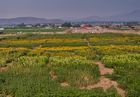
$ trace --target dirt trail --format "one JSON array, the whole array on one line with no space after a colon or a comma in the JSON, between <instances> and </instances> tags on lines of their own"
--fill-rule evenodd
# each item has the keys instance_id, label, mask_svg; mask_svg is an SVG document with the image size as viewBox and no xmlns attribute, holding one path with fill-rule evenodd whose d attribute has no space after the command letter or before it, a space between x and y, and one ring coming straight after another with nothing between
<instances>
[{"instance_id":1,"label":"dirt trail","mask_svg":"<svg viewBox=\"0 0 140 97\"><path fill-rule=\"evenodd\" d=\"M124 90L120 88L118 83L115 81L113 81L109 79L104 77L104 75L109 74L113 74L113 69L107 68L104 66L105 65L100 62L96 62L96 63L99 67L101 78L100 77L100 81L101 82L97 83L97 87L101 87L105 90L109 89L109 87L110 89L113 85L114 87L117 91L117 92L121 97L125 97L125 93L126 94Z\"/></svg>"},{"instance_id":2,"label":"dirt trail","mask_svg":"<svg viewBox=\"0 0 140 97\"><path fill-rule=\"evenodd\" d=\"M99 68L100 74L101 75L112 74L113 73L113 69L107 68L104 66L105 65L100 62L96 62L95 64L97 64Z\"/></svg>"},{"instance_id":3,"label":"dirt trail","mask_svg":"<svg viewBox=\"0 0 140 97\"><path fill-rule=\"evenodd\" d=\"M86 44L90 47L91 46L89 40L87 39L85 39L83 40L88 43Z\"/></svg>"},{"instance_id":4,"label":"dirt trail","mask_svg":"<svg viewBox=\"0 0 140 97\"><path fill-rule=\"evenodd\" d=\"M8 63L5 67L0 67L0 72L6 72L7 71L9 67L13 65L12 63Z\"/></svg>"},{"instance_id":5,"label":"dirt trail","mask_svg":"<svg viewBox=\"0 0 140 97\"><path fill-rule=\"evenodd\" d=\"M4 72L7 71L7 67L0 67L0 72Z\"/></svg>"},{"instance_id":6,"label":"dirt trail","mask_svg":"<svg viewBox=\"0 0 140 97\"><path fill-rule=\"evenodd\" d=\"M113 74L113 69L107 68L106 69L105 65L100 62L95 62L94 64L98 65L101 77L99 78L99 82L95 84L92 84L85 86L78 87L81 89L85 89L90 90L98 88L102 88L105 92L106 91L112 87L114 87L116 90L119 96L120 95L122 97L126 97L126 92L122 89L120 88L118 83L117 82L105 77L106 74ZM52 80L55 80L57 77L58 76L54 73L56 72L50 71L49 74ZM61 82L60 85L62 87L69 87L70 86L68 82L64 81L65 82Z\"/></svg>"},{"instance_id":7,"label":"dirt trail","mask_svg":"<svg viewBox=\"0 0 140 97\"><path fill-rule=\"evenodd\" d=\"M25 34L2 34L1 33L0 38L4 37L15 36L21 36Z\"/></svg>"},{"instance_id":8,"label":"dirt trail","mask_svg":"<svg viewBox=\"0 0 140 97\"><path fill-rule=\"evenodd\" d=\"M52 80L55 80L57 77L58 76L54 73L56 72L50 71L49 74Z\"/></svg>"},{"instance_id":9,"label":"dirt trail","mask_svg":"<svg viewBox=\"0 0 140 97\"><path fill-rule=\"evenodd\" d=\"M85 87L80 87L80 89L84 89L91 90L97 88L103 88L104 91L108 90L109 88L114 87L119 95L122 97L126 97L126 92L122 89L120 88L118 83L115 81L110 80L110 79L105 77L104 75L108 74L112 74L113 73L113 69L107 68L104 66L105 65L100 62L96 62L95 65L96 63L99 67L100 74L101 76L98 83L97 84L89 85Z\"/></svg>"},{"instance_id":10,"label":"dirt trail","mask_svg":"<svg viewBox=\"0 0 140 97\"><path fill-rule=\"evenodd\" d=\"M49 74L52 80L54 81L57 77L58 76L54 73L56 72L50 71ZM61 82L60 85L62 87L68 87L69 86L69 82L68 84L65 80L64 82Z\"/></svg>"},{"instance_id":11,"label":"dirt trail","mask_svg":"<svg viewBox=\"0 0 140 97\"><path fill-rule=\"evenodd\" d=\"M69 83L65 82L63 82L59 84L63 87L68 87L69 85Z\"/></svg>"},{"instance_id":12,"label":"dirt trail","mask_svg":"<svg viewBox=\"0 0 140 97\"><path fill-rule=\"evenodd\" d=\"M0 94L0 97L12 97L14 96L8 95Z\"/></svg>"}]
</instances>

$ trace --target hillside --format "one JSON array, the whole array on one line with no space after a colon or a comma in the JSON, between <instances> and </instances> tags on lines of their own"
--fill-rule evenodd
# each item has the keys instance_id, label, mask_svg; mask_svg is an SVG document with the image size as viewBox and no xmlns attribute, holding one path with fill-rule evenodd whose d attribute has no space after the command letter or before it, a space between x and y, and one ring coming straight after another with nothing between
<instances>
[{"instance_id":1,"label":"hillside","mask_svg":"<svg viewBox=\"0 0 140 97\"><path fill-rule=\"evenodd\" d=\"M63 20L57 19L47 19L43 18L29 17L19 17L15 18L5 19L0 19L0 25L9 24L21 24L22 23L27 24L31 24L44 23L63 23Z\"/></svg>"}]
</instances>

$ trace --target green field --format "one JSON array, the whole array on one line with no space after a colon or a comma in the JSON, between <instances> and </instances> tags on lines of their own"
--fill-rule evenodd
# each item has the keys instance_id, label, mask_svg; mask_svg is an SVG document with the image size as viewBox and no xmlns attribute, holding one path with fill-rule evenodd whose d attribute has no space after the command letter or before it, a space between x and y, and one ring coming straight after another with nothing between
<instances>
[{"instance_id":1,"label":"green field","mask_svg":"<svg viewBox=\"0 0 140 97\"><path fill-rule=\"evenodd\" d=\"M101 77L100 68L97 64L97 62L101 62L109 69L113 69L113 73L109 74L101 75L107 79L108 79L117 83L119 88L125 91L125 96L126 97L140 97L140 44L140 35L130 34L115 34L106 33L102 34L57 34L51 35L31 34L27 34L19 36L8 36L0 38L0 97L125 97L124 96L120 95L114 85L106 89L102 88L101 86L96 88L92 87L101 81Z\"/></svg>"},{"instance_id":2,"label":"green field","mask_svg":"<svg viewBox=\"0 0 140 97\"><path fill-rule=\"evenodd\" d=\"M61 32L65 30L64 28L52 28L48 29L42 28L7 28L3 31L6 33L11 33L9 34L13 33L11 34L19 32L26 33L39 32Z\"/></svg>"}]
</instances>

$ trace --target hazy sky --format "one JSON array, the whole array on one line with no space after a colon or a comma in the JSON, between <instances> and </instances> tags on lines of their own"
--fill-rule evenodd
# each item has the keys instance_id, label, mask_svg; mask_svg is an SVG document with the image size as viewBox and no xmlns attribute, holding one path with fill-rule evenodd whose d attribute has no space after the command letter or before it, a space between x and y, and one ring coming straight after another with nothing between
<instances>
[{"instance_id":1,"label":"hazy sky","mask_svg":"<svg viewBox=\"0 0 140 97\"><path fill-rule=\"evenodd\" d=\"M19 17L31 16L36 17L51 18L70 17L79 17L96 16L106 16L115 15L117 14L129 12L138 9L140 9L140 0L0 0L0 18L4 18Z\"/></svg>"}]
</instances>

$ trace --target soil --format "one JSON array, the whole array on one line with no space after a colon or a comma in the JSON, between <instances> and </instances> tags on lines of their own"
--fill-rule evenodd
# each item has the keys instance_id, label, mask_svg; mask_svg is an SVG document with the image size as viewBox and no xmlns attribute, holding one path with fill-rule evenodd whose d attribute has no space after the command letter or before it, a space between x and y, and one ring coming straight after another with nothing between
<instances>
[{"instance_id":1,"label":"soil","mask_svg":"<svg viewBox=\"0 0 140 97\"><path fill-rule=\"evenodd\" d=\"M4 72L7 71L7 67L0 67L0 72Z\"/></svg>"},{"instance_id":2,"label":"soil","mask_svg":"<svg viewBox=\"0 0 140 97\"><path fill-rule=\"evenodd\" d=\"M85 87L80 87L80 89L85 89L90 90L98 88L102 88L105 92L106 91L112 87L114 87L117 91L118 94L122 97L127 97L125 95L125 91L119 87L118 83L109 79L104 77L103 75L101 78L100 76L100 80L97 84L91 85L89 85Z\"/></svg>"},{"instance_id":3,"label":"soil","mask_svg":"<svg viewBox=\"0 0 140 97\"><path fill-rule=\"evenodd\" d=\"M111 88L112 87L114 87L119 95L122 97L126 97L126 92L122 89L120 88L118 83L115 81L110 80L110 79L105 77L104 75L108 74L112 74L113 73L113 69L107 68L106 69L105 65L100 62L96 62L95 65L96 63L99 67L99 69L101 77L99 78L99 82L95 84L82 87L80 87L80 89L84 89L91 90L97 88L101 88L105 91Z\"/></svg>"},{"instance_id":4,"label":"soil","mask_svg":"<svg viewBox=\"0 0 140 97\"><path fill-rule=\"evenodd\" d=\"M10 95L6 95L0 94L0 97L14 97Z\"/></svg>"},{"instance_id":5,"label":"soil","mask_svg":"<svg viewBox=\"0 0 140 97\"><path fill-rule=\"evenodd\" d=\"M97 64L99 68L100 74L101 75L112 74L113 73L113 69L107 68L104 66L105 65L100 62L96 62L95 64Z\"/></svg>"},{"instance_id":6,"label":"soil","mask_svg":"<svg viewBox=\"0 0 140 97\"><path fill-rule=\"evenodd\" d=\"M111 88L114 87L119 95L122 97L126 97L126 92L121 88L120 88L118 83L117 82L105 77L106 74L111 74L109 75L113 74L113 69L107 68L106 69L105 65L100 62L95 62L96 65L98 65L100 74L102 76L99 78L99 82L95 84L90 84L86 86L81 86L78 88L83 89L90 90L98 88L102 88L105 92L106 91ZM52 80L55 80L57 77L58 76L54 73L56 72L50 71L49 74L50 75ZM64 81L65 82L61 82L60 85L62 87L69 87L70 86L68 82ZM84 79L88 81L89 80L86 76Z\"/></svg>"},{"instance_id":7,"label":"soil","mask_svg":"<svg viewBox=\"0 0 140 97\"><path fill-rule=\"evenodd\" d=\"M68 87L69 85L67 82L63 82L59 84L63 87Z\"/></svg>"},{"instance_id":8,"label":"soil","mask_svg":"<svg viewBox=\"0 0 140 97\"><path fill-rule=\"evenodd\" d=\"M56 72L50 71L49 73L51 77L52 80L55 80L57 77L58 76L54 73Z\"/></svg>"}]
</instances>

